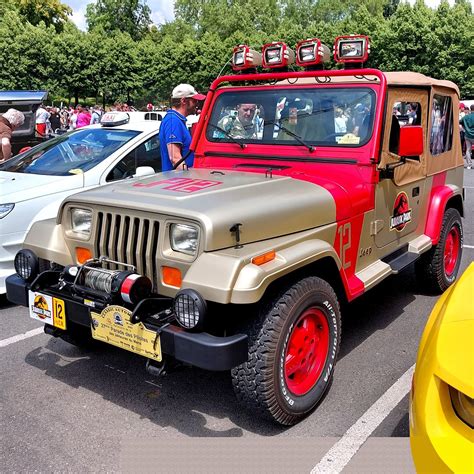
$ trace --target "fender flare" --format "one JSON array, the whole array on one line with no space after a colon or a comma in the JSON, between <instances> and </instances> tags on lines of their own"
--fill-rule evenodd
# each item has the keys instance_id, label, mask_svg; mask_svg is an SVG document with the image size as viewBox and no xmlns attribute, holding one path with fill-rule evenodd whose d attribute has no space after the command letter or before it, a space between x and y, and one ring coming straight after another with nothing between
<instances>
[{"instance_id":1,"label":"fender flare","mask_svg":"<svg viewBox=\"0 0 474 474\"><path fill-rule=\"evenodd\" d=\"M275 259L260 266L253 264L248 256L234 257L228 255L219 255L219 252L205 253L201 254L188 271L183 281L182 288L192 288L200 292L205 299L223 304L249 304L259 302L270 284L274 281L297 270L309 265L322 258L329 257L334 261L339 271L341 267L340 260L333 247L327 242L317 239L311 239L277 250ZM213 271L209 271L211 267Z\"/></svg>"},{"instance_id":2,"label":"fender flare","mask_svg":"<svg viewBox=\"0 0 474 474\"><path fill-rule=\"evenodd\" d=\"M432 239L432 245L436 245L439 241L444 214L448 203L453 198L459 196L460 203L461 208L459 210L458 206L452 206L460 211L463 216L462 191L456 186L443 185L445 186L437 186L433 188L430 196L430 200L425 228L425 234Z\"/></svg>"},{"instance_id":3,"label":"fender flare","mask_svg":"<svg viewBox=\"0 0 474 474\"><path fill-rule=\"evenodd\" d=\"M56 224L56 218L47 219L36 221L31 227L26 236L23 247L32 250L38 257L55 262L61 265L67 265L73 263L71 260L71 255L63 236L61 225Z\"/></svg>"}]
</instances>

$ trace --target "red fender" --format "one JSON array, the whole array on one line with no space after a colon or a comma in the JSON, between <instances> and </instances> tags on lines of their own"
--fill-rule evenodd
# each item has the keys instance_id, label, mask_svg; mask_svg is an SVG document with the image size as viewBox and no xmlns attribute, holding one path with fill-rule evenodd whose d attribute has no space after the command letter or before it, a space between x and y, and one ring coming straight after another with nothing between
<instances>
[{"instance_id":1,"label":"red fender","mask_svg":"<svg viewBox=\"0 0 474 474\"><path fill-rule=\"evenodd\" d=\"M446 205L449 199L454 196L453 190L447 186L441 185L443 186L433 186L430 197L430 201L428 211L428 215L425 227L425 234L431 238L433 245L436 245L439 241L442 223L445 211Z\"/></svg>"}]
</instances>

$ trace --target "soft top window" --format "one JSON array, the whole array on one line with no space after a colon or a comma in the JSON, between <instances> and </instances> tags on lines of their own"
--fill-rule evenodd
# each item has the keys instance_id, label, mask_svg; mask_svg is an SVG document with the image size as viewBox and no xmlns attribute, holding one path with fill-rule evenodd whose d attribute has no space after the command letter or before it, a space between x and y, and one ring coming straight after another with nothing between
<instances>
[{"instance_id":1,"label":"soft top window","mask_svg":"<svg viewBox=\"0 0 474 474\"><path fill-rule=\"evenodd\" d=\"M368 88L319 87L317 88L277 88L269 90L249 91L226 91L220 94L216 101L206 133L208 140L216 142L238 142L283 145L301 145L301 141L313 145L354 147L367 143L372 133L375 102L375 92Z\"/></svg>"}]
</instances>

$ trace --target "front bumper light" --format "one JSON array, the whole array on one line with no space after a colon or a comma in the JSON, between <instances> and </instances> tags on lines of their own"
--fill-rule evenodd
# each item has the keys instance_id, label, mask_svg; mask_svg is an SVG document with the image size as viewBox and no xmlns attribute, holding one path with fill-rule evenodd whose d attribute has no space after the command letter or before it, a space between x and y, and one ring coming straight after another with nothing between
<instances>
[{"instance_id":1,"label":"front bumper light","mask_svg":"<svg viewBox=\"0 0 474 474\"><path fill-rule=\"evenodd\" d=\"M197 227L192 225L184 224L171 224L170 229L170 243L171 247L174 251L184 253L190 255L196 255L198 244L198 238L199 232Z\"/></svg>"},{"instance_id":2,"label":"front bumper light","mask_svg":"<svg viewBox=\"0 0 474 474\"><path fill-rule=\"evenodd\" d=\"M83 237L88 237L90 236L92 221L92 212L88 210L77 208L71 208L71 221L72 231L79 234L82 234Z\"/></svg>"},{"instance_id":3,"label":"front bumper light","mask_svg":"<svg viewBox=\"0 0 474 474\"><path fill-rule=\"evenodd\" d=\"M14 203L8 203L4 204L0 204L0 219L1 219L7 216L13 209L15 205Z\"/></svg>"},{"instance_id":4,"label":"front bumper light","mask_svg":"<svg viewBox=\"0 0 474 474\"><path fill-rule=\"evenodd\" d=\"M462 421L470 427L474 429L474 400L463 393L457 390L451 386L449 386L449 390L452 404L457 415Z\"/></svg>"},{"instance_id":5,"label":"front bumper light","mask_svg":"<svg viewBox=\"0 0 474 474\"><path fill-rule=\"evenodd\" d=\"M204 319L207 311L207 303L197 291L190 289L184 289L177 293L173 302L173 308L176 318L180 325L187 329L192 329L196 330L202 328Z\"/></svg>"},{"instance_id":6,"label":"front bumper light","mask_svg":"<svg viewBox=\"0 0 474 474\"><path fill-rule=\"evenodd\" d=\"M21 249L16 255L14 259L14 267L17 274L27 282L31 282L39 273L39 262L38 258L35 253L28 249Z\"/></svg>"}]
</instances>

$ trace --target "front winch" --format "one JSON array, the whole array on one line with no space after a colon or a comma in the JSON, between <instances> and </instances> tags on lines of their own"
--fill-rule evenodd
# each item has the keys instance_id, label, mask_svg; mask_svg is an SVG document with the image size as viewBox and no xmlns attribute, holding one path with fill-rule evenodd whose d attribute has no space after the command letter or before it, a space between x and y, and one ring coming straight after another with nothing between
<instances>
[{"instance_id":1,"label":"front winch","mask_svg":"<svg viewBox=\"0 0 474 474\"><path fill-rule=\"evenodd\" d=\"M126 303L135 304L150 296L152 289L152 283L148 277L136 273L135 266L111 260L105 257L100 258L87 261L84 265L77 267L68 267L65 272L65 278L74 276L73 289L80 294L85 289L89 289L106 295L110 295L113 299L119 299ZM128 268L130 270L114 270L103 268L102 264L111 264Z\"/></svg>"}]
</instances>

